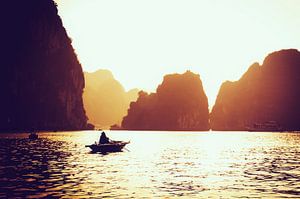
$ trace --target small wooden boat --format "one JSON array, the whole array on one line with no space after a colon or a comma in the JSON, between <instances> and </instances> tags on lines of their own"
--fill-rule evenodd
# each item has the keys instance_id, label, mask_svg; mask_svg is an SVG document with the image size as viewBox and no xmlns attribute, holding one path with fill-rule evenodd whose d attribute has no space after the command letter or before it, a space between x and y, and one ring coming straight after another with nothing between
<instances>
[{"instance_id":1,"label":"small wooden boat","mask_svg":"<svg viewBox=\"0 0 300 199\"><path fill-rule=\"evenodd\" d=\"M130 143L131 142L115 141L111 141L111 142L104 144L96 144L88 145L84 146L87 147L91 148L92 152L99 152L103 153L110 152L118 152L122 151L122 150L125 146L126 145Z\"/></svg>"},{"instance_id":2,"label":"small wooden boat","mask_svg":"<svg viewBox=\"0 0 300 199\"><path fill-rule=\"evenodd\" d=\"M37 139L38 139L38 134L35 132L31 132L28 138L32 140Z\"/></svg>"}]
</instances>

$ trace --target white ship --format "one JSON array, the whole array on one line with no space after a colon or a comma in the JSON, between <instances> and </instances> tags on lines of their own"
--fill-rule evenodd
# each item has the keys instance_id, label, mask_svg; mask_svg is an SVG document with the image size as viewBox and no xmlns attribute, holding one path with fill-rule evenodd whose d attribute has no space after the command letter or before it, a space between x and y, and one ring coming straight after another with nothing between
<instances>
[{"instance_id":1,"label":"white ship","mask_svg":"<svg viewBox=\"0 0 300 199\"><path fill-rule=\"evenodd\" d=\"M245 128L249 131L264 131L269 132L276 131L274 132L278 131L282 131L282 127L275 121L266 121L268 122L260 123L254 123L253 125L249 126L248 126Z\"/></svg>"}]
</instances>

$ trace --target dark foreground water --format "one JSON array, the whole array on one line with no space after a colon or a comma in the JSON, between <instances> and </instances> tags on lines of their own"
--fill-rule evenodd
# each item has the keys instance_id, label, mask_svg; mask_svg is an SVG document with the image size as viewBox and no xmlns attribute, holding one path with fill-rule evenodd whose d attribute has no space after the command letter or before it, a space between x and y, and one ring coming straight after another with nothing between
<instances>
[{"instance_id":1,"label":"dark foreground water","mask_svg":"<svg viewBox=\"0 0 300 199\"><path fill-rule=\"evenodd\" d=\"M116 140L132 141L123 152L106 154L91 154L89 148L83 147L99 139L100 132L87 132L40 133L41 139L31 141L26 138L28 134L6 134L0 135L0 198L39 198L43 197L86 198L155 198L171 198L180 196L188 198L213 198L220 197L227 198L231 197L243 198L247 197L284 198L300 198L300 134L290 133L259 133L237 132L183 132L108 132L107 135Z\"/></svg>"}]
</instances>

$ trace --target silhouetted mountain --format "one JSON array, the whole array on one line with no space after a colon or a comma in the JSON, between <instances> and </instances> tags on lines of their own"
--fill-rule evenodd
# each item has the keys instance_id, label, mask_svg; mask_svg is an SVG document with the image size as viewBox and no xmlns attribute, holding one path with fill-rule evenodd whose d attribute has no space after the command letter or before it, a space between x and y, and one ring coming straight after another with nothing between
<instances>
[{"instance_id":1,"label":"silhouetted mountain","mask_svg":"<svg viewBox=\"0 0 300 199\"><path fill-rule=\"evenodd\" d=\"M1 2L1 29L0 33L1 43L0 47L1 51L0 83L2 92L0 102L1 109L0 114L0 130L4 131L11 130L28 130L32 129L41 130L64 130L83 129L88 127L82 100L82 94L84 86L84 79L81 66L71 45L71 41L64 28L61 20L57 13L57 9L55 3L51 0L10 0Z\"/></svg>"},{"instance_id":2,"label":"silhouetted mountain","mask_svg":"<svg viewBox=\"0 0 300 199\"><path fill-rule=\"evenodd\" d=\"M122 128L134 130L209 130L208 116L208 101L203 89L199 75L193 73L188 71L183 74L176 74L166 75L161 85L159 85L155 93L148 94L142 91L139 93L139 97L137 101L130 104L130 108L127 116L123 118L122 124Z\"/></svg>"},{"instance_id":3,"label":"silhouetted mountain","mask_svg":"<svg viewBox=\"0 0 300 199\"><path fill-rule=\"evenodd\" d=\"M96 126L102 128L109 127L114 124L120 125L123 117L125 116L129 107L130 102L137 100L139 90L135 89L126 92L122 85L116 80L114 78L111 72L107 70L99 70L92 73L85 72L85 87L83 96L85 109L90 122Z\"/></svg>"},{"instance_id":4,"label":"silhouetted mountain","mask_svg":"<svg viewBox=\"0 0 300 199\"><path fill-rule=\"evenodd\" d=\"M284 130L300 130L300 86L300 52L291 48L290 50L283 50L269 54L261 66L257 63L254 63L242 77L241 79L235 82L226 82L222 85L218 95L210 117L211 125L213 130L246 130L246 127L258 123L262 124L271 121L273 121L280 125Z\"/></svg>"}]
</instances>

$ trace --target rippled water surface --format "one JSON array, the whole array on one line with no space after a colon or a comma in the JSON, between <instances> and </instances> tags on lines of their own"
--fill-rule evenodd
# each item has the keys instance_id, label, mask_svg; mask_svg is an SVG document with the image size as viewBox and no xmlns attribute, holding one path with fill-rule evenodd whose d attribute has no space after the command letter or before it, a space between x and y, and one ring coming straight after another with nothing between
<instances>
[{"instance_id":1,"label":"rippled water surface","mask_svg":"<svg viewBox=\"0 0 300 199\"><path fill-rule=\"evenodd\" d=\"M110 138L118 140L131 141L123 152L106 154L93 154L84 146L98 140L100 132L81 131L83 132L39 133L40 139L31 141L27 138L28 134L0 134L0 198L28 197L33 198L47 197L118 198L165 198L182 196L188 198L243 197L263 197L267 198L300 197L300 134L292 133L259 133L237 132L125 132L106 132Z\"/></svg>"}]
</instances>

